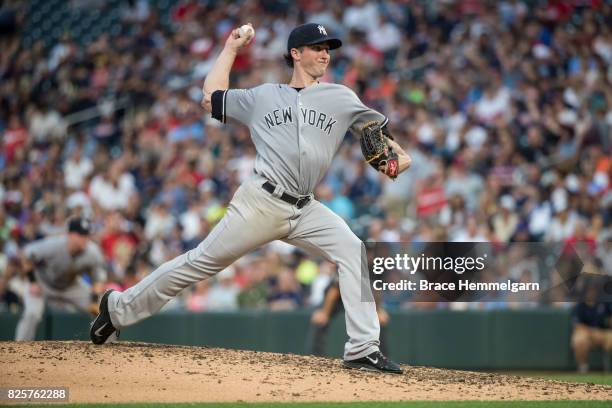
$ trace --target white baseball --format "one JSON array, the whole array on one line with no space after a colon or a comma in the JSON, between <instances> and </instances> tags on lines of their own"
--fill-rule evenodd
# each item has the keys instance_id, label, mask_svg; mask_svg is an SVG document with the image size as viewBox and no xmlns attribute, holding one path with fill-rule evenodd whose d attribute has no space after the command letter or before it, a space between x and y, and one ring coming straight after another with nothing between
<instances>
[{"instance_id":1,"label":"white baseball","mask_svg":"<svg viewBox=\"0 0 612 408\"><path fill-rule=\"evenodd\" d=\"M242 25L239 29L239 33L240 37L247 37L249 38L254 36L255 34L255 32L252 26L245 24L246 25Z\"/></svg>"}]
</instances>

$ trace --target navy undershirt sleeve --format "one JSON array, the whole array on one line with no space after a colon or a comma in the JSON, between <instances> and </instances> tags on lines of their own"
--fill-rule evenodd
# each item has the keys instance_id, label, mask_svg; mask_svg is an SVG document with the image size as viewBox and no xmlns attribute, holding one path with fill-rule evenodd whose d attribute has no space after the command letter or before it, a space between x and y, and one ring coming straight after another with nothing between
<instances>
[{"instance_id":1,"label":"navy undershirt sleeve","mask_svg":"<svg viewBox=\"0 0 612 408\"><path fill-rule=\"evenodd\" d=\"M212 108L211 112L213 118L225 123L225 90L217 90L212 93L211 98L211 104Z\"/></svg>"}]
</instances>

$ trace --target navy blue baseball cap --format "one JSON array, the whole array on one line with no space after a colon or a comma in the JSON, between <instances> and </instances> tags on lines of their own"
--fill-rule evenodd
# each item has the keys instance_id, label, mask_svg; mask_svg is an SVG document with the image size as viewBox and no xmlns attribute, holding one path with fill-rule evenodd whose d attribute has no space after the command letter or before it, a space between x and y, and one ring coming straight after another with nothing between
<instances>
[{"instance_id":1,"label":"navy blue baseball cap","mask_svg":"<svg viewBox=\"0 0 612 408\"><path fill-rule=\"evenodd\" d=\"M74 217L69 220L68 225L68 231L76 233L82 235L89 235L91 231L91 224L88 219L79 217Z\"/></svg>"},{"instance_id":2,"label":"navy blue baseball cap","mask_svg":"<svg viewBox=\"0 0 612 408\"><path fill-rule=\"evenodd\" d=\"M325 42L329 45L330 49L336 49L342 46L341 40L337 38L329 36L327 30L323 25L314 23L307 23L299 26L293 29L289 36L287 44L287 52L290 53L291 48L298 48L304 46L317 44Z\"/></svg>"}]
</instances>

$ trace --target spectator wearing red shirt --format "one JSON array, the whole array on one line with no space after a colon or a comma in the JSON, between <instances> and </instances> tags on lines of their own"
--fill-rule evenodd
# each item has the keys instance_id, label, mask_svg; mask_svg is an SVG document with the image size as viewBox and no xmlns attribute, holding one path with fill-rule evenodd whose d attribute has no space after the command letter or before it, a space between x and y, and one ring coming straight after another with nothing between
<instances>
[{"instance_id":1,"label":"spectator wearing red shirt","mask_svg":"<svg viewBox=\"0 0 612 408\"><path fill-rule=\"evenodd\" d=\"M572 255L574 250L578 254L584 253L587 256L594 256L596 251L596 239L587 232L586 224L582 219L576 222L573 235L572 235L565 240L563 252L566 255Z\"/></svg>"},{"instance_id":2,"label":"spectator wearing red shirt","mask_svg":"<svg viewBox=\"0 0 612 408\"><path fill-rule=\"evenodd\" d=\"M10 116L7 128L2 135L2 142L4 149L7 162L12 163L17 151L28 144L30 137L28 131L21 121L18 115L14 114Z\"/></svg>"}]
</instances>

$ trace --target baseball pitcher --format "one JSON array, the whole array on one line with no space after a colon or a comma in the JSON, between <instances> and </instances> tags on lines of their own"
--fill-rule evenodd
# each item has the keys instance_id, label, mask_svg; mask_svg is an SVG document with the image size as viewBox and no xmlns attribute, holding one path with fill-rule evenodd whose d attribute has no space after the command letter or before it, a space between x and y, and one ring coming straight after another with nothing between
<instances>
[{"instance_id":1,"label":"baseball pitcher","mask_svg":"<svg viewBox=\"0 0 612 408\"><path fill-rule=\"evenodd\" d=\"M386 131L387 117L365 106L354 92L345 86L319 82L330 62L330 51L343 45L340 40L330 36L321 24L305 24L295 28L288 37L286 63L294 69L290 84L264 84L251 89L229 89L229 74L238 51L252 40L254 32L250 25L233 30L204 83L202 106L221 122L233 120L248 126L257 152L253 176L240 186L231 201L225 216L198 247L162 265L138 284L122 293L110 290L102 297L99 316L92 323L90 331L92 342L102 344L114 332L149 317L187 286L216 274L245 254L266 243L279 239L325 258L337 265L341 296L345 309L348 339L344 352L345 367L384 372L401 373L400 366L385 357L379 350L379 322L374 301L362 301L362 274L367 278L367 262L361 259L363 244L342 219L313 198L313 191L326 172L348 129L359 138L366 161L393 179L410 166L411 159Z\"/></svg>"}]
</instances>

